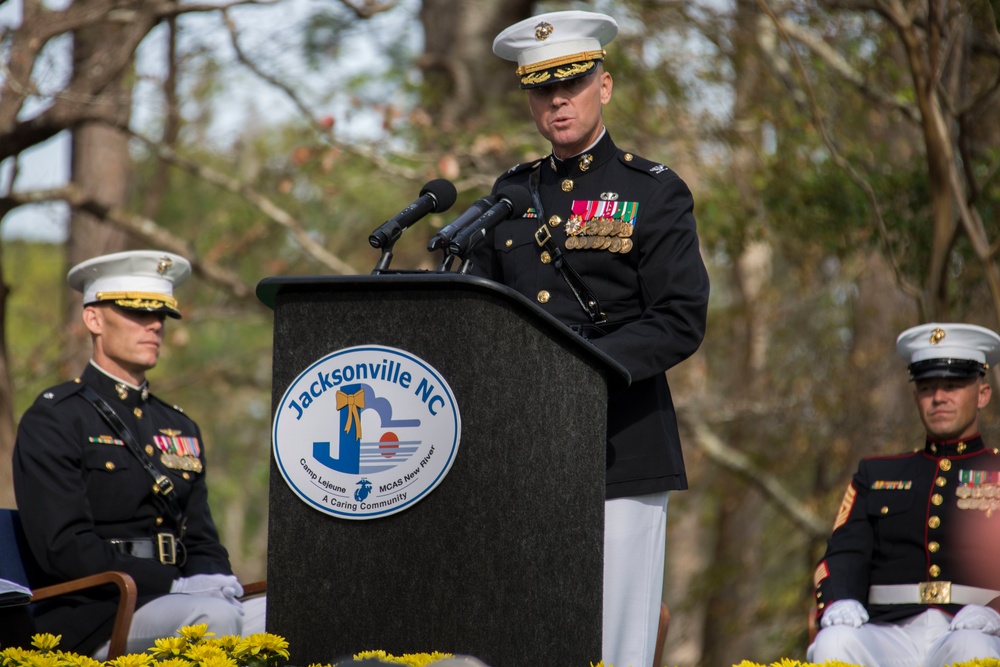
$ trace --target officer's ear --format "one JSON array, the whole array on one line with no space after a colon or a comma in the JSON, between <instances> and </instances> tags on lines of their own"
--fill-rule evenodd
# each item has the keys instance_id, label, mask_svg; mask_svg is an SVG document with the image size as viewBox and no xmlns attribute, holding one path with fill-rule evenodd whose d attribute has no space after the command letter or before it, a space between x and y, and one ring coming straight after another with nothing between
<instances>
[{"instance_id":1,"label":"officer's ear","mask_svg":"<svg viewBox=\"0 0 1000 667\"><path fill-rule=\"evenodd\" d=\"M103 330L104 319L102 310L94 305L88 305L83 308L82 315L82 319L85 325L92 335L99 335Z\"/></svg>"},{"instance_id":2,"label":"officer's ear","mask_svg":"<svg viewBox=\"0 0 1000 667\"><path fill-rule=\"evenodd\" d=\"M984 379L981 379L979 383L978 402L978 408L982 409L990 402L992 391L991 384Z\"/></svg>"},{"instance_id":3,"label":"officer's ear","mask_svg":"<svg viewBox=\"0 0 1000 667\"><path fill-rule=\"evenodd\" d=\"M611 99L613 87L613 79L610 73L602 69L598 73L600 79L599 83L600 87L600 97L602 105L605 105L609 103Z\"/></svg>"}]
</instances>

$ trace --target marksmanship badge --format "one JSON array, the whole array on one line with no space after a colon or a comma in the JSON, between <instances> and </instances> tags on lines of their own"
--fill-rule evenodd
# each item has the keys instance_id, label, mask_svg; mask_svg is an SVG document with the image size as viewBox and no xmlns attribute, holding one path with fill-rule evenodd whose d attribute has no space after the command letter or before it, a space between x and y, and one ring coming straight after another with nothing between
<instances>
[{"instance_id":1,"label":"marksmanship badge","mask_svg":"<svg viewBox=\"0 0 1000 667\"><path fill-rule=\"evenodd\" d=\"M452 390L442 376L426 362L403 350L380 346L359 346L336 351L314 362L295 379L282 398L275 415L272 436L275 461L286 483L303 502L329 515L349 519L368 519L387 516L408 508L430 493L446 476L457 455L461 428L460 414Z\"/></svg>"}]
</instances>

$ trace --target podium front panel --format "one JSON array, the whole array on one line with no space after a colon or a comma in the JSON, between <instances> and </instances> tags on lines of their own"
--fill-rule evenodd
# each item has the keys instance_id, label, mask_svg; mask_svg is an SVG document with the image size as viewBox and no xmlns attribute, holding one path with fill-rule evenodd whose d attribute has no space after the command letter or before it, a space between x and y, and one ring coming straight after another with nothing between
<instances>
[{"instance_id":1,"label":"podium front panel","mask_svg":"<svg viewBox=\"0 0 1000 667\"><path fill-rule=\"evenodd\" d=\"M321 289L285 290L275 299L273 397L275 406L297 376L322 356L353 346L378 345L401 349L431 364L450 384L461 414L461 444L445 479L421 501L394 515L369 520L350 520L324 514L297 498L272 463L269 496L268 590L267 630L289 640L292 664L329 663L366 650L384 650L395 655L436 651L472 655L495 667L528 664L577 667L600 661L607 384L600 367L539 320L526 316L522 305L487 290L407 287L403 290L336 282Z\"/></svg>"}]
</instances>

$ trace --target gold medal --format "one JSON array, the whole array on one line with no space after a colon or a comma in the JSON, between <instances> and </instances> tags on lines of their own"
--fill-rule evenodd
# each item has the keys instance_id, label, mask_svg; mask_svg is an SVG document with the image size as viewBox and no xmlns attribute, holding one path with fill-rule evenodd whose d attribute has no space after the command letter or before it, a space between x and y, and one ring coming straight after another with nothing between
<instances>
[{"instance_id":1,"label":"gold medal","mask_svg":"<svg viewBox=\"0 0 1000 667\"><path fill-rule=\"evenodd\" d=\"M202 464L199 458L195 456L184 456L165 453L161 455L160 461L166 467L171 469L188 471L201 473L202 469Z\"/></svg>"}]
</instances>

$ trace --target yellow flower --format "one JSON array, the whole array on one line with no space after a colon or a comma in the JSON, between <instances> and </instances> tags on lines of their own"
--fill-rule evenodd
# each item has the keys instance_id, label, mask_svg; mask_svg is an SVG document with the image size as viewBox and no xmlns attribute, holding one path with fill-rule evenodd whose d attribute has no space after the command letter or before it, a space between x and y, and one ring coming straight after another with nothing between
<instances>
[{"instance_id":1,"label":"yellow flower","mask_svg":"<svg viewBox=\"0 0 1000 667\"><path fill-rule=\"evenodd\" d=\"M222 657L223 658L230 659L224 649L211 644L197 644L190 647L185 657L189 658L193 663L201 663Z\"/></svg>"},{"instance_id":2,"label":"yellow flower","mask_svg":"<svg viewBox=\"0 0 1000 667\"><path fill-rule=\"evenodd\" d=\"M228 653L232 653L242 640L239 636L233 635L226 635L224 636L208 640L209 643L222 649Z\"/></svg>"},{"instance_id":3,"label":"yellow flower","mask_svg":"<svg viewBox=\"0 0 1000 667\"><path fill-rule=\"evenodd\" d=\"M72 653L67 653L59 652L62 659L67 667L102 667L103 663L88 656Z\"/></svg>"},{"instance_id":4,"label":"yellow flower","mask_svg":"<svg viewBox=\"0 0 1000 667\"><path fill-rule=\"evenodd\" d=\"M400 663L409 667L424 667L436 661L452 657L452 654L435 652L433 653L407 654L397 659Z\"/></svg>"},{"instance_id":5,"label":"yellow flower","mask_svg":"<svg viewBox=\"0 0 1000 667\"><path fill-rule=\"evenodd\" d=\"M24 662L20 663L25 667L59 667L62 663L60 657L53 653L40 653L32 651L26 654Z\"/></svg>"},{"instance_id":6,"label":"yellow flower","mask_svg":"<svg viewBox=\"0 0 1000 667\"><path fill-rule=\"evenodd\" d=\"M377 659L383 662L387 662L404 665L408 667L425 667L436 661L448 658L453 657L453 654L443 653L437 652L431 653L409 654L399 657L388 654L384 651L379 650L377 651L367 651L354 655L354 659L358 661L366 659Z\"/></svg>"},{"instance_id":7,"label":"yellow flower","mask_svg":"<svg viewBox=\"0 0 1000 667\"><path fill-rule=\"evenodd\" d=\"M61 635L53 635L49 633L42 633L33 635L31 644L40 650L45 651L54 649L59 643L61 639Z\"/></svg>"},{"instance_id":8,"label":"yellow flower","mask_svg":"<svg viewBox=\"0 0 1000 667\"><path fill-rule=\"evenodd\" d=\"M199 661L199 667L237 667L237 662L232 658L224 653L221 653L217 655L207 657L204 659Z\"/></svg>"},{"instance_id":9,"label":"yellow flower","mask_svg":"<svg viewBox=\"0 0 1000 667\"><path fill-rule=\"evenodd\" d=\"M163 660L170 657L174 657L182 655L187 648L189 644L187 639L183 637L168 637L156 639L153 647L147 650L155 657L160 660Z\"/></svg>"},{"instance_id":10,"label":"yellow flower","mask_svg":"<svg viewBox=\"0 0 1000 667\"><path fill-rule=\"evenodd\" d=\"M367 651L356 654L352 658L359 661L368 658L378 659L380 660L393 659L385 651L378 650L374 651Z\"/></svg>"},{"instance_id":11,"label":"yellow flower","mask_svg":"<svg viewBox=\"0 0 1000 667\"><path fill-rule=\"evenodd\" d=\"M183 627L177 632L183 637L192 643L197 642L207 637L211 637L216 634L208 631L208 624L198 624L200 625L188 626Z\"/></svg>"},{"instance_id":12,"label":"yellow flower","mask_svg":"<svg viewBox=\"0 0 1000 667\"><path fill-rule=\"evenodd\" d=\"M113 667L148 667L153 664L154 660L153 656L143 653L138 654L127 654L109 661L107 664Z\"/></svg>"},{"instance_id":13,"label":"yellow flower","mask_svg":"<svg viewBox=\"0 0 1000 667\"><path fill-rule=\"evenodd\" d=\"M236 644L232 651L235 658L244 658L248 656L258 656L262 658L273 658L280 657L285 659L289 658L288 643L284 638L277 635L266 633L256 633L248 636Z\"/></svg>"},{"instance_id":14,"label":"yellow flower","mask_svg":"<svg viewBox=\"0 0 1000 667\"><path fill-rule=\"evenodd\" d=\"M182 657L173 657L157 662L155 667L191 667L191 663L186 659Z\"/></svg>"},{"instance_id":15,"label":"yellow flower","mask_svg":"<svg viewBox=\"0 0 1000 667\"><path fill-rule=\"evenodd\" d=\"M8 647L8 648L0 650L0 665L6 667L12 665L17 665L25 660L29 652L23 649L16 647Z\"/></svg>"}]
</instances>

